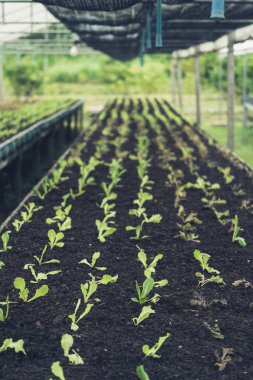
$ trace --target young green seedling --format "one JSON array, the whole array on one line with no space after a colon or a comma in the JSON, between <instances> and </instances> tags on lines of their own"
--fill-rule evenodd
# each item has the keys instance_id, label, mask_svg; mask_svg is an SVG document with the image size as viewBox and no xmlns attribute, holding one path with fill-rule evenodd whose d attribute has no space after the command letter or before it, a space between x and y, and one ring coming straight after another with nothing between
<instances>
[{"instance_id":1,"label":"young green seedling","mask_svg":"<svg viewBox=\"0 0 253 380\"><path fill-rule=\"evenodd\" d=\"M83 295L84 304L85 303L87 303L93 294L97 291L98 285L95 279L95 277L92 277L91 281L85 283L80 285L81 291Z\"/></svg>"},{"instance_id":2,"label":"young green seedling","mask_svg":"<svg viewBox=\"0 0 253 380\"><path fill-rule=\"evenodd\" d=\"M199 283L199 285L203 286L209 282L226 285L223 279L219 274L221 273L219 271L211 267L210 267L208 263L210 259L210 255L203 253L196 249L193 253L196 260L198 260L200 264L202 269L210 274L214 273L217 275L213 275L209 278L206 278L204 274L197 272L195 273L196 277L200 278Z\"/></svg>"},{"instance_id":3,"label":"young green seedling","mask_svg":"<svg viewBox=\"0 0 253 380\"><path fill-rule=\"evenodd\" d=\"M64 236L63 232L56 232L52 229L51 228L48 232L49 244L51 249L54 249L52 248L57 247L62 248L64 246L64 242L62 242L62 240L64 237Z\"/></svg>"},{"instance_id":4,"label":"young green seedling","mask_svg":"<svg viewBox=\"0 0 253 380\"><path fill-rule=\"evenodd\" d=\"M72 349L73 353L70 353L70 351L74 343L73 337L69 334L64 334L61 339L61 346L63 350L64 354L64 356L68 358L70 363L74 365L80 365L84 364L83 360L78 353L74 350L73 351Z\"/></svg>"},{"instance_id":5,"label":"young green seedling","mask_svg":"<svg viewBox=\"0 0 253 380\"><path fill-rule=\"evenodd\" d=\"M33 257L35 258L39 265L50 264L59 264L60 262L60 260L56 259L52 259L45 261L43 261L45 255L47 250L47 245L45 245L42 252L40 257L35 255Z\"/></svg>"},{"instance_id":6,"label":"young green seedling","mask_svg":"<svg viewBox=\"0 0 253 380\"><path fill-rule=\"evenodd\" d=\"M136 374L139 379L140 380L150 380L150 379L143 365L139 365L136 369Z\"/></svg>"},{"instance_id":7,"label":"young green seedling","mask_svg":"<svg viewBox=\"0 0 253 380\"><path fill-rule=\"evenodd\" d=\"M147 256L145 252L140 248L137 245L137 247L139 250L138 255L138 259L143 265L145 269L144 274L147 278L151 277L152 273L155 273L155 269L159 261L163 258L163 254L159 254L155 256L155 257L149 265L147 263Z\"/></svg>"},{"instance_id":8,"label":"young green seedling","mask_svg":"<svg viewBox=\"0 0 253 380\"><path fill-rule=\"evenodd\" d=\"M72 207L72 205L68 205L64 210L60 209L56 210L56 215L52 218L47 218L46 221L47 224L52 224L57 223L57 224L59 231L64 231L72 228L71 222L71 218L69 217L69 213Z\"/></svg>"},{"instance_id":9,"label":"young green seedling","mask_svg":"<svg viewBox=\"0 0 253 380\"><path fill-rule=\"evenodd\" d=\"M81 299L78 299L75 309L74 313L69 315L68 316L68 317L71 321L71 330L76 331L79 329L78 323L89 313L94 305L89 303L86 305L84 310L79 317L77 317L77 313L80 307L81 303Z\"/></svg>"},{"instance_id":10,"label":"young green seedling","mask_svg":"<svg viewBox=\"0 0 253 380\"><path fill-rule=\"evenodd\" d=\"M1 238L2 242L2 249L0 249L0 252L5 252L12 249L12 246L9 246L8 244L10 237L10 235L11 231L6 231L2 234Z\"/></svg>"},{"instance_id":11,"label":"young green seedling","mask_svg":"<svg viewBox=\"0 0 253 380\"><path fill-rule=\"evenodd\" d=\"M47 285L43 285L37 289L36 290L34 296L29 299L28 300L29 292L28 288L26 288L26 282L22 277L18 277L14 279L14 284L13 284L16 289L19 290L19 297L25 302L31 302L38 298L45 296L48 293L49 289Z\"/></svg>"},{"instance_id":12,"label":"young green seedling","mask_svg":"<svg viewBox=\"0 0 253 380\"><path fill-rule=\"evenodd\" d=\"M23 224L31 221L33 214L43 208L42 206L36 207L34 202L30 202L26 205L24 205L24 208L27 210L21 212L21 220L16 219L13 223L12 223L16 231L19 232Z\"/></svg>"},{"instance_id":13,"label":"young green seedling","mask_svg":"<svg viewBox=\"0 0 253 380\"><path fill-rule=\"evenodd\" d=\"M146 357L160 358L162 356L158 355L157 356L157 352L165 342L171 335L168 331L165 336L159 337L159 339L157 343L152 347L151 348L147 345L143 345L142 350Z\"/></svg>"},{"instance_id":14,"label":"young green seedling","mask_svg":"<svg viewBox=\"0 0 253 380\"><path fill-rule=\"evenodd\" d=\"M138 317L133 318L133 321L135 325L140 325L145 319L149 318L150 315L155 313L151 306L143 306L143 307Z\"/></svg>"},{"instance_id":15,"label":"young green seedling","mask_svg":"<svg viewBox=\"0 0 253 380\"><path fill-rule=\"evenodd\" d=\"M54 362L51 366L51 370L52 374L60 380L66 380L65 378L63 369L59 361ZM49 379L52 380L54 379Z\"/></svg>"},{"instance_id":16,"label":"young green seedling","mask_svg":"<svg viewBox=\"0 0 253 380\"><path fill-rule=\"evenodd\" d=\"M148 296L153 289L154 287L155 282L154 282L153 278L149 277L143 282L142 289L140 287L137 281L136 282L136 289L138 297L138 298L135 297L131 298L132 301L141 304L141 305L151 300L148 297Z\"/></svg>"},{"instance_id":17,"label":"young green seedling","mask_svg":"<svg viewBox=\"0 0 253 380\"><path fill-rule=\"evenodd\" d=\"M26 264L24 267L25 270L30 270L31 273L34 279L34 280L29 281L32 283L37 283L42 280L45 280L50 276L56 275L62 272L61 270L57 270L48 272L47 273L39 272L41 273L36 273L34 268L35 264Z\"/></svg>"},{"instance_id":18,"label":"young green seedling","mask_svg":"<svg viewBox=\"0 0 253 380\"><path fill-rule=\"evenodd\" d=\"M198 250L194 250L194 258L199 262L202 269L202 270L206 270L209 273L214 273L219 274L221 273L217 270L211 267L210 267L208 263L211 257L211 256Z\"/></svg>"},{"instance_id":19,"label":"young green seedling","mask_svg":"<svg viewBox=\"0 0 253 380\"><path fill-rule=\"evenodd\" d=\"M106 241L106 237L107 237L115 233L116 232L116 228L109 225L109 223L114 223L111 221L107 222L108 218L109 215L106 215L104 219L102 221L98 220L96 220L96 224L98 232L98 240L103 243ZM109 217L112 217L112 213L111 211L111 216ZM115 212L113 212L114 214L115 216Z\"/></svg>"},{"instance_id":20,"label":"young green seedling","mask_svg":"<svg viewBox=\"0 0 253 380\"><path fill-rule=\"evenodd\" d=\"M0 353L5 352L8 348L11 349L12 349L17 353L21 352L26 355L26 353L24 347L24 341L23 339L17 340L19 341L14 342L12 338L7 338L9 339L5 339L1 347L0 348Z\"/></svg>"},{"instance_id":21,"label":"young green seedling","mask_svg":"<svg viewBox=\"0 0 253 380\"><path fill-rule=\"evenodd\" d=\"M129 238L131 239L138 240L142 238L147 238L147 235L141 236L142 229L145 223L160 223L161 219L162 221L162 216L159 214L153 214L149 219L145 213L143 214L144 218L141 223L134 227L135 226L126 226L126 231L135 231L135 236Z\"/></svg>"},{"instance_id":22,"label":"young green seedling","mask_svg":"<svg viewBox=\"0 0 253 380\"><path fill-rule=\"evenodd\" d=\"M96 252L92 255L92 259L90 263L89 263L87 259L84 259L79 262L79 264L85 264L89 266L89 267L93 269L94 268L100 271L103 271L107 269L106 267L97 267L95 266L97 261L100 257L101 256L100 252Z\"/></svg>"},{"instance_id":23,"label":"young green seedling","mask_svg":"<svg viewBox=\"0 0 253 380\"><path fill-rule=\"evenodd\" d=\"M238 235L240 231L240 228L238 224L238 217L236 214L234 219L232 219L233 227L233 233L232 242L238 242L240 246L245 247L247 244L245 239L239 236Z\"/></svg>"},{"instance_id":24,"label":"young green seedling","mask_svg":"<svg viewBox=\"0 0 253 380\"><path fill-rule=\"evenodd\" d=\"M5 305L6 306L5 313L3 309L4 308L0 308L0 320L1 322L5 322L7 319L9 315L9 310L10 306L9 295L8 295L5 302L0 302L1 305Z\"/></svg>"}]
</instances>

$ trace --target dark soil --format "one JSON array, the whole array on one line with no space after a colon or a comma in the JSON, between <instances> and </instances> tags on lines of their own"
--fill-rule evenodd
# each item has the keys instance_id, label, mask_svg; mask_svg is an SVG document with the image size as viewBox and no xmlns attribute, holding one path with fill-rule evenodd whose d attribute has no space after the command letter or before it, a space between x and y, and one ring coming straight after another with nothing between
<instances>
[{"instance_id":1,"label":"dark soil","mask_svg":"<svg viewBox=\"0 0 253 380\"><path fill-rule=\"evenodd\" d=\"M124 230L126 226L136 222L128 213L140 187L135 162L128 157L122 162L126 171L117 190L116 211L117 231L103 245L98 241L95 220L102 217L102 213L96 204L102 200L101 183L107 179L108 169L103 165L98 166L95 173L96 185L87 188L86 193L75 200L71 211L72 229L65 231L65 247L52 250L53 257L60 259L62 274L48 278L49 294L31 303L22 302L12 284L16 276L24 276L32 295L37 286L29 284L29 273L23 269L24 265L34 261L33 255L40 253L47 242L47 232L49 228L44 219L54 216L54 207L59 204L63 195L71 188L76 189L79 172L76 166L67 170L68 180L61 183L58 189L50 192L42 202L35 198L37 204L43 204L43 209L34 214L32 222L24 225L20 232L16 233L10 224L12 249L1 256L6 265L0 275L1 302L9 294L12 301L9 319L1 325L1 343L5 338L24 339L27 356L9 350L0 354L0 380L47 380L51 377L50 368L52 363L59 360L63 366L66 380L132 380L136 379L135 370L137 365L144 364L151 380L253 380L253 309L249 306L253 301L253 288L233 287L232 282L244 278L253 283L253 236L253 215L247 210L240 210L241 200L237 198L216 169L211 169L196 151L196 156L200 175L206 175L211 183L220 182L221 188L216 195L226 200L232 217L238 213L240 226L245 230L241 233L248 243L244 249L232 242L232 234L227 226L219 224L213 212L202 205L203 192L195 189L188 190L184 206L187 212L196 212L203 223L196 228L201 243L188 242L174 237L178 234L177 211L174 207L175 189L167 186L167 171L161 167L154 132L147 123L146 127L151 140L150 155L152 162L149 174L154 183L152 192L155 200L147 203L147 214L160 213L163 218L160 224L146 225L144 231L149 237L137 242L145 251L150 258L161 252L165 255L157 267L156 280L167 278L170 285L158 290L161 298L157 304L152 306L157 312L139 326L134 326L132 319L140 313L140 306L130 300L135 294L135 281L144 282L143 269L137 258L136 241L128 239L132 235ZM76 332L71 331L68 315L74 311L77 299L81 297L80 284L90 279L88 266L77 264L83 257L89 260L95 251L101 251L99 266L106 266L108 274L120 276L117 283L100 287L96 296L100 299L87 317L80 322L80 329ZM195 248L211 255L211 265L219 270L226 283L222 288L216 284L208 284L200 288L195 273L201 269L192 255ZM71 333L74 338L74 346L86 363L82 366L71 366L63 355L60 342L63 333ZM162 130L168 141L168 147L177 155L177 161L173 162L174 168L184 170L186 183L195 179L181 158L181 154L176 147L173 134L162 124ZM142 345L154 345L167 331L172 334L160 350L161 359L143 358ZM221 353L222 348L234 348L234 359L223 371L219 371L216 365L215 349ZM111 106L107 112L104 123L93 134L82 154L85 161L94 153L94 142L100 138L103 126L110 124ZM252 186L235 166L231 164L236 183L241 183L248 199L253 197ZM209 302L213 300L226 300L226 304L216 303L206 308L189 304L196 291ZM135 133L137 124L133 119L131 125L132 130L124 149L133 154L136 146ZM213 327L217 323L224 336L223 340L214 338L205 324ZM211 159L215 159L220 165L224 164L224 157L213 147L209 147ZM110 139L114 139L118 134L117 123L121 123L120 112L125 107L123 102L118 108L119 117L112 126L113 134ZM116 154L112 145L111 150L102 157L108 163ZM182 130L181 135L188 144L194 145ZM126 108L127 112L135 110L132 102ZM59 269L57 264L40 270ZM135 111L141 113L142 105L140 101ZM99 272L94 271L95 276L100 276Z\"/></svg>"}]
</instances>

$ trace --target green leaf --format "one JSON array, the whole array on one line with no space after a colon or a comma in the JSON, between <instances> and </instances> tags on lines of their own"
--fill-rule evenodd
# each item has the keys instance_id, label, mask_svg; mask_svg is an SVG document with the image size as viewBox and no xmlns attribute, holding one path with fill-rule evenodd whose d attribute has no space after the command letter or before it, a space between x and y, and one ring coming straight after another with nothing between
<instances>
[{"instance_id":1,"label":"green leaf","mask_svg":"<svg viewBox=\"0 0 253 380\"><path fill-rule=\"evenodd\" d=\"M146 253L142 250L138 252L138 258L141 263L142 263L145 269L147 268L147 257Z\"/></svg>"},{"instance_id":2,"label":"green leaf","mask_svg":"<svg viewBox=\"0 0 253 380\"><path fill-rule=\"evenodd\" d=\"M18 277L16 279L15 277L14 283L14 287L19 290L21 291L25 289L26 287L26 283L24 279L25 278Z\"/></svg>"},{"instance_id":3,"label":"green leaf","mask_svg":"<svg viewBox=\"0 0 253 380\"><path fill-rule=\"evenodd\" d=\"M54 362L51 367L51 371L55 377L56 375L56 377L61 380L65 380L65 378L64 374L63 369L59 361L55 362Z\"/></svg>"},{"instance_id":4,"label":"green leaf","mask_svg":"<svg viewBox=\"0 0 253 380\"><path fill-rule=\"evenodd\" d=\"M72 348L74 342L73 337L69 334L64 334L61 339L61 346L64 352L64 356L68 357L70 349Z\"/></svg>"},{"instance_id":5,"label":"green leaf","mask_svg":"<svg viewBox=\"0 0 253 380\"><path fill-rule=\"evenodd\" d=\"M110 283L111 283L111 284L116 282L118 279L118 275L113 276L109 275L105 274L107 275L103 275L103 277L101 278L102 279L97 282L100 284L106 285Z\"/></svg>"},{"instance_id":6,"label":"green leaf","mask_svg":"<svg viewBox=\"0 0 253 380\"><path fill-rule=\"evenodd\" d=\"M151 314L155 313L155 312L152 308L151 306L144 306L141 311L138 317L137 318L133 318L133 321L135 325L138 325L143 321L148 318Z\"/></svg>"},{"instance_id":7,"label":"green leaf","mask_svg":"<svg viewBox=\"0 0 253 380\"><path fill-rule=\"evenodd\" d=\"M142 365L138 366L136 369L136 373L137 377L141 380L150 380L149 376L148 375L145 370L144 366Z\"/></svg>"},{"instance_id":8,"label":"green leaf","mask_svg":"<svg viewBox=\"0 0 253 380\"><path fill-rule=\"evenodd\" d=\"M160 288L165 286L168 285L168 280L166 279L165 279L155 282L155 286L156 288Z\"/></svg>"},{"instance_id":9,"label":"green leaf","mask_svg":"<svg viewBox=\"0 0 253 380\"><path fill-rule=\"evenodd\" d=\"M28 302L30 302L38 298L45 296L48 292L49 290L48 285L42 285L41 287L37 289L33 297L28 300Z\"/></svg>"},{"instance_id":10,"label":"green leaf","mask_svg":"<svg viewBox=\"0 0 253 380\"><path fill-rule=\"evenodd\" d=\"M24 349L24 340L21 339L16 342L14 342L12 338L8 338L10 339L5 339L1 347L0 348L0 353L5 351L9 348L10 349L14 349L16 353L22 352L22 353L26 355L26 353Z\"/></svg>"},{"instance_id":11,"label":"green leaf","mask_svg":"<svg viewBox=\"0 0 253 380\"><path fill-rule=\"evenodd\" d=\"M143 285L142 294L142 298L146 298L147 296L153 288L154 286L154 282L153 278L149 277L151 278L147 278L144 282Z\"/></svg>"}]
</instances>

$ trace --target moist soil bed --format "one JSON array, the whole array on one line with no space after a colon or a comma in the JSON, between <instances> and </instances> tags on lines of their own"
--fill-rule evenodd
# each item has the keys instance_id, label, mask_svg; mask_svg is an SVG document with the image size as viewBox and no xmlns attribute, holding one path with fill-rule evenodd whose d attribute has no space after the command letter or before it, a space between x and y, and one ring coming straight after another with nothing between
<instances>
[{"instance_id":1,"label":"moist soil bed","mask_svg":"<svg viewBox=\"0 0 253 380\"><path fill-rule=\"evenodd\" d=\"M130 133L123 147L128 153L122 162L126 170L117 189L116 212L116 232L102 244L97 238L96 220L103 217L102 211L97 205L103 198L101 183L108 179L108 168L104 165L99 165L94 172L95 184L87 188L84 195L75 199L71 212L72 228L64 232L64 248L54 248L54 257L61 260L60 268L63 273L48 278L49 294L33 302L26 303L19 299L17 290L13 288L13 280L18 276L24 277L32 293L36 286L29 284L29 272L23 269L24 265L34 261L33 256L40 253L47 242L47 232L50 227L45 222L46 218L54 216L54 206L60 204L62 197L71 188L76 190L79 173L77 165L67 168L65 174L69 177L42 200L34 196L30 199L44 208L33 215L32 222L24 224L19 232L15 232L10 222L6 229L11 230L10 243L13 249L1 255L5 265L0 275L1 302L9 293L11 301L10 315L6 322L1 323L1 343L5 338L24 339L27 355L16 354L12 349L0 354L0 379L5 380L46 380L53 378L50 369L52 363L60 359L66 380L137 379L135 372L137 366L143 363L151 380L212 380L216 379L237 380L251 380L253 376L253 309L249 306L253 301L253 289L242 285L237 287L231 284L241 278L253 283L253 236L253 216L249 210L241 208L242 199L253 200L252 181L203 137L203 141L209 152L208 159L203 159L199 153L195 142L185 133L184 126L180 125L175 137L169 123L157 120L167 141L167 146L175 155L174 168L184 171L184 183L196 181L196 175L191 173L175 143L178 135L194 150L199 176L206 176L211 183L219 183L220 187L215 194L226 201L231 216L238 214L242 234L248 245L243 248L232 242L232 233L227 225L220 224L212 210L203 206L201 199L204 195L201 189L189 189L183 204L187 213L195 212L203 223L197 226L200 243L175 238L179 231L177 224L180 220L174 204L176 189L168 184L168 171L161 165L160 152L156 142L156 133L145 118L143 126L147 131L151 142L149 153L151 160L149 176L154 183L152 187L153 201L147 203L147 215L161 213L162 219L159 224L147 224L144 229L147 238L136 241L130 239L131 234L125 230L125 226L134 224L134 217L128 215L139 190L136 161L130 158L135 153L137 124L134 114L144 112L142 101L135 103L131 101L126 106L124 102L108 107L103 122L97 121L97 128L91 136L81 154L82 160L87 161L95 152L95 142L99 140L105 127L109 125L112 111L117 109L117 117L111 125L111 142L118 136L118 127L122 122L121 113L122 109L130 113ZM135 296L135 281L143 283L143 268L137 260L137 244L152 258L159 253L164 253L164 258L158 263L156 275L158 279L168 279L168 286L157 290L161 299L154 307L156 312L139 326L135 326L132 319L140 313L140 305L132 302L131 297ZM89 280L89 268L77 263L86 257L89 261L96 250L102 253L98 265L107 267L106 273L119 276L117 283L99 287L96 304L91 311L80 323L78 332L71 331L68 315L73 313L76 302L80 295L80 284ZM211 255L211 264L219 270L227 286L210 284L200 287L195 273L201 269L192 255L196 248ZM74 336L74 347L84 360L84 365L76 366L70 365L63 354L60 344L61 337L65 332ZM216 167L209 167L208 160L224 167L230 165L235 184L240 185L244 192L244 196L235 196L230 184L226 184L223 177ZM160 359L144 358L141 347L146 344L152 345L167 332L172 334L159 351ZM223 371L219 371L215 350L222 352L222 348L233 348L233 359ZM207 307L191 304L197 293L207 301L220 300ZM225 339L216 339L207 326L213 326L217 323ZM115 149L110 144L110 150L103 155L103 162L110 162L115 156ZM147 102L150 115L154 112L151 102ZM59 266L51 266L50 270L59 269ZM167 107L166 103L161 102L161 107Z\"/></svg>"}]
</instances>

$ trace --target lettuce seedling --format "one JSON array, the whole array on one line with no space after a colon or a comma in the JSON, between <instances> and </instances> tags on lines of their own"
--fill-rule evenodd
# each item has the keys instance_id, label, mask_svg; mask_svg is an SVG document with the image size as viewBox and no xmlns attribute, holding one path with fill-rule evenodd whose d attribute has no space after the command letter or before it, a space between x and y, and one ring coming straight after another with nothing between
<instances>
[{"instance_id":1,"label":"lettuce seedling","mask_svg":"<svg viewBox=\"0 0 253 380\"><path fill-rule=\"evenodd\" d=\"M200 265L202 269L202 270L206 270L209 273L214 273L219 274L221 273L217 270L211 267L210 267L208 263L211 257L211 256L205 253L203 253L198 250L194 250L193 255L194 253L194 258L199 261Z\"/></svg>"},{"instance_id":2,"label":"lettuce seedling","mask_svg":"<svg viewBox=\"0 0 253 380\"><path fill-rule=\"evenodd\" d=\"M45 261L43 261L45 253L46 253L47 249L47 245L45 245L42 252L40 257L39 257L35 255L33 257L35 258L39 265L50 264L59 264L60 262L60 260L56 259L52 259Z\"/></svg>"},{"instance_id":3,"label":"lettuce seedling","mask_svg":"<svg viewBox=\"0 0 253 380\"><path fill-rule=\"evenodd\" d=\"M73 353L70 353L70 351L74 343L73 337L69 334L64 334L61 339L61 346L63 350L64 354L64 356L68 358L70 363L74 365L80 365L84 364L83 360L79 354L74 350L73 349Z\"/></svg>"},{"instance_id":4,"label":"lettuce seedling","mask_svg":"<svg viewBox=\"0 0 253 380\"><path fill-rule=\"evenodd\" d=\"M136 289L138 298L135 297L131 298L132 301L141 304L141 305L148 302L150 300L148 297L149 293L153 290L155 282L154 282L153 278L149 277L143 282L142 289L140 287L137 281L136 282Z\"/></svg>"},{"instance_id":5,"label":"lettuce seedling","mask_svg":"<svg viewBox=\"0 0 253 380\"><path fill-rule=\"evenodd\" d=\"M118 275L113 276L106 274L101 278L101 279L96 281L98 285L99 284L104 285L111 284L117 282L118 278Z\"/></svg>"},{"instance_id":6,"label":"lettuce seedling","mask_svg":"<svg viewBox=\"0 0 253 380\"><path fill-rule=\"evenodd\" d=\"M138 250L139 248L138 256L138 260L141 262L145 269L144 274L147 278L151 277L152 273L155 273L155 269L159 261L163 258L163 254L157 254L150 264L148 266L147 261L147 256L145 252L140 248L137 246Z\"/></svg>"},{"instance_id":7,"label":"lettuce seedling","mask_svg":"<svg viewBox=\"0 0 253 380\"><path fill-rule=\"evenodd\" d=\"M69 217L69 213L72 207L72 205L68 205L64 210L60 209L56 210L56 215L52 218L47 218L46 221L47 224L52 224L57 223L57 224L59 231L64 231L72 228L71 223L71 218Z\"/></svg>"},{"instance_id":8,"label":"lettuce seedling","mask_svg":"<svg viewBox=\"0 0 253 380\"><path fill-rule=\"evenodd\" d=\"M212 267L210 267L208 263L210 259L211 256L205 253L203 253L198 250L194 250L193 254L194 254L195 259L198 260L201 266L202 270L207 271L209 274L214 273L217 275L213 275L209 278L206 278L204 274L197 272L195 273L196 277L200 278L199 283L199 285L203 286L208 283L211 282L225 285L225 283L223 279L219 274L220 274L220 272Z\"/></svg>"},{"instance_id":9,"label":"lettuce seedling","mask_svg":"<svg viewBox=\"0 0 253 380\"><path fill-rule=\"evenodd\" d=\"M240 228L238 224L238 217L236 214L234 219L232 219L233 227L233 233L232 242L238 242L240 246L245 247L247 244L245 239L239 236L238 235L241 229Z\"/></svg>"},{"instance_id":10,"label":"lettuce seedling","mask_svg":"<svg viewBox=\"0 0 253 380\"><path fill-rule=\"evenodd\" d=\"M215 283L221 285L225 285L225 283L222 277L218 275L213 275L209 278L206 278L205 275L199 272L197 272L195 273L196 277L200 278L198 284L202 286L206 285L208 283Z\"/></svg>"},{"instance_id":11,"label":"lettuce seedling","mask_svg":"<svg viewBox=\"0 0 253 380\"><path fill-rule=\"evenodd\" d=\"M66 380L64 374L63 369L59 361L57 361L53 363L51 367L51 371L54 376L55 376L60 380ZM49 379L52 380L54 379Z\"/></svg>"},{"instance_id":12,"label":"lettuce seedling","mask_svg":"<svg viewBox=\"0 0 253 380\"><path fill-rule=\"evenodd\" d=\"M51 228L48 232L48 235L50 247L52 250L54 247L58 247L62 248L64 246L64 242L60 241L64 238L64 236L63 232L56 232L52 229Z\"/></svg>"},{"instance_id":13,"label":"lettuce seedling","mask_svg":"<svg viewBox=\"0 0 253 380\"><path fill-rule=\"evenodd\" d=\"M14 284L13 284L16 289L19 290L19 297L25 302L29 302L33 301L38 298L45 296L48 293L49 289L47 285L43 285L37 289L36 290L34 296L29 299L28 300L29 292L28 288L26 288L26 282L22 277L18 277L14 279Z\"/></svg>"},{"instance_id":14,"label":"lettuce seedling","mask_svg":"<svg viewBox=\"0 0 253 380\"><path fill-rule=\"evenodd\" d=\"M16 219L13 223L12 223L16 231L19 232L23 224L31 221L33 214L43 208L42 206L35 207L35 203L34 202L30 202L26 205L24 205L24 208L27 210L21 212L21 220Z\"/></svg>"},{"instance_id":15,"label":"lettuce seedling","mask_svg":"<svg viewBox=\"0 0 253 380\"><path fill-rule=\"evenodd\" d=\"M143 365L139 365L136 369L136 373L137 377L141 380L150 380L149 376L148 375L145 370L145 369Z\"/></svg>"},{"instance_id":16,"label":"lettuce seedling","mask_svg":"<svg viewBox=\"0 0 253 380\"><path fill-rule=\"evenodd\" d=\"M156 358L160 358L161 356L156 354L157 352L165 342L171 335L168 331L165 336L159 337L158 342L152 347L151 348L147 345L143 345L142 350L146 357L148 356L151 357Z\"/></svg>"},{"instance_id":17,"label":"lettuce seedling","mask_svg":"<svg viewBox=\"0 0 253 380\"><path fill-rule=\"evenodd\" d=\"M31 273L34 279L34 280L29 281L32 283L37 283L42 280L45 280L50 276L56 275L62 272L63 271L59 270L51 271L46 273L40 272L42 273L36 273L34 268L35 264L26 264L24 267L25 270L30 270Z\"/></svg>"},{"instance_id":18,"label":"lettuce seedling","mask_svg":"<svg viewBox=\"0 0 253 380\"><path fill-rule=\"evenodd\" d=\"M162 216L159 214L153 214L149 219L145 213L143 214L144 218L140 224L135 227L131 226L126 226L126 231L135 231L135 236L131 237L130 239L138 240L142 238L147 238L147 235L141 236L142 229L145 223L160 223L161 219L162 221Z\"/></svg>"},{"instance_id":19,"label":"lettuce seedling","mask_svg":"<svg viewBox=\"0 0 253 380\"><path fill-rule=\"evenodd\" d=\"M1 302L0 304L5 305L6 307L5 313L3 309L4 308L0 308L0 320L1 322L5 322L7 319L9 315L9 310L10 306L9 295L8 295L5 302Z\"/></svg>"},{"instance_id":20,"label":"lettuce seedling","mask_svg":"<svg viewBox=\"0 0 253 380\"><path fill-rule=\"evenodd\" d=\"M145 319L149 318L150 315L155 313L151 306L143 306L143 307L138 317L133 318L133 321L135 325L140 325Z\"/></svg>"},{"instance_id":21,"label":"lettuce seedling","mask_svg":"<svg viewBox=\"0 0 253 380\"><path fill-rule=\"evenodd\" d=\"M22 353L26 355L26 353L24 347L24 341L23 339L17 340L19 341L14 342L12 338L7 338L9 339L5 339L1 347L0 348L0 353L5 352L8 348L10 349L14 349L16 353L22 352Z\"/></svg>"},{"instance_id":22,"label":"lettuce seedling","mask_svg":"<svg viewBox=\"0 0 253 380\"><path fill-rule=\"evenodd\" d=\"M85 303L87 303L93 294L97 291L98 285L95 279L95 277L92 277L91 281L85 283L80 285L81 291L83 295L84 304Z\"/></svg>"},{"instance_id":23,"label":"lettuce seedling","mask_svg":"<svg viewBox=\"0 0 253 380\"><path fill-rule=\"evenodd\" d=\"M79 317L77 317L77 313L80 307L81 303L81 299L78 299L75 309L74 313L69 315L68 316L68 317L71 321L71 330L76 331L79 329L78 323L89 313L94 305L89 303L86 305L84 310Z\"/></svg>"},{"instance_id":24,"label":"lettuce seedling","mask_svg":"<svg viewBox=\"0 0 253 380\"><path fill-rule=\"evenodd\" d=\"M95 267L97 261L100 257L101 256L100 252L96 252L92 255L92 259L90 263L89 263L87 259L84 259L79 262L79 264L85 264L89 266L89 267L93 269L94 268L100 271L103 271L107 269L106 267Z\"/></svg>"},{"instance_id":25,"label":"lettuce seedling","mask_svg":"<svg viewBox=\"0 0 253 380\"><path fill-rule=\"evenodd\" d=\"M115 227L111 227L108 223L112 223L113 222L108 222L107 224L108 216L107 214L106 216L101 222L100 220L96 220L96 224L98 232L98 240L103 243L106 241L106 237L107 237L115 233L116 232L116 228ZM110 214L112 214L111 212Z\"/></svg>"},{"instance_id":26,"label":"lettuce seedling","mask_svg":"<svg viewBox=\"0 0 253 380\"><path fill-rule=\"evenodd\" d=\"M8 244L10 237L10 235L11 231L6 231L2 234L1 238L2 242L2 249L0 249L0 252L5 252L12 249L12 246L9 246Z\"/></svg>"}]
</instances>

